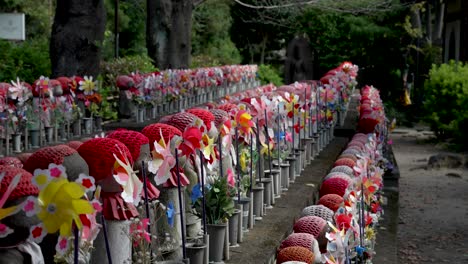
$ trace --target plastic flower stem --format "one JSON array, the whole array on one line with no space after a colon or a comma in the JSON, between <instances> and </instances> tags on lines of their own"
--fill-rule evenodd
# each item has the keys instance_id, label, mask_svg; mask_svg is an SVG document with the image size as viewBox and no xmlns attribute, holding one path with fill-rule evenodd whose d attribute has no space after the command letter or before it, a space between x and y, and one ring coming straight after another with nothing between
<instances>
[{"instance_id":1,"label":"plastic flower stem","mask_svg":"<svg viewBox=\"0 0 468 264\"><path fill-rule=\"evenodd\" d=\"M280 148L279 150L280 144L280 117L281 119L280 112L280 108L278 103L277 110L277 114L278 112L277 119L277 132L278 136L277 139L277 144L278 160L278 165L279 167L281 162L280 159Z\"/></svg>"},{"instance_id":2,"label":"plastic flower stem","mask_svg":"<svg viewBox=\"0 0 468 264\"><path fill-rule=\"evenodd\" d=\"M147 218L151 223L150 216L148 197L147 178L145 166L145 161L142 161L142 169L143 185L145 206L146 212L146 216ZM151 225L149 222L147 228L148 229L148 233L151 234Z\"/></svg>"},{"instance_id":3,"label":"plastic flower stem","mask_svg":"<svg viewBox=\"0 0 468 264\"><path fill-rule=\"evenodd\" d=\"M201 180L202 198L202 212L203 230L205 235L207 234L206 221L206 209L205 190L204 169L204 159L203 154L204 153L200 152L200 158L201 176Z\"/></svg>"},{"instance_id":4,"label":"plastic flower stem","mask_svg":"<svg viewBox=\"0 0 468 264\"><path fill-rule=\"evenodd\" d=\"M260 130L258 120L258 118L257 117L256 123L257 131L256 135L257 139L257 143L256 145L259 159L257 163L258 163L258 172L260 183L262 179L262 176L260 172L261 168L260 161L261 154L260 141Z\"/></svg>"},{"instance_id":5,"label":"plastic flower stem","mask_svg":"<svg viewBox=\"0 0 468 264\"><path fill-rule=\"evenodd\" d=\"M79 253L79 231L77 227L74 227L73 232L74 230L74 264L78 264L79 262L78 263L79 257L78 259Z\"/></svg>"},{"instance_id":6,"label":"plastic flower stem","mask_svg":"<svg viewBox=\"0 0 468 264\"><path fill-rule=\"evenodd\" d=\"M294 129L295 119L294 107L293 105L292 118L292 125L291 129L292 131L292 152L294 155L295 151L295 133Z\"/></svg>"},{"instance_id":7,"label":"plastic flower stem","mask_svg":"<svg viewBox=\"0 0 468 264\"><path fill-rule=\"evenodd\" d=\"M238 132L238 128L236 125L235 132L235 141L236 159L236 164L237 182L237 193L238 203L240 203L240 183L241 179L240 175L239 156L239 144L238 139L239 141Z\"/></svg>"},{"instance_id":8,"label":"plastic flower stem","mask_svg":"<svg viewBox=\"0 0 468 264\"><path fill-rule=\"evenodd\" d=\"M319 87L317 84L316 91L316 105L315 109L316 115L316 121L317 131L318 133L318 128L320 127L318 127L320 120L319 110L320 96Z\"/></svg>"},{"instance_id":9,"label":"plastic flower stem","mask_svg":"<svg viewBox=\"0 0 468 264\"><path fill-rule=\"evenodd\" d=\"M101 214L101 217L102 227L105 243L106 250L106 254L108 259L108 264L112 264L112 258L111 256L109 243L107 229L106 225L106 221L103 214Z\"/></svg>"},{"instance_id":10,"label":"plastic flower stem","mask_svg":"<svg viewBox=\"0 0 468 264\"><path fill-rule=\"evenodd\" d=\"M360 215L360 246L363 247L363 243L364 229L363 230L364 222L364 188L362 180L361 183L361 198Z\"/></svg>"},{"instance_id":11,"label":"plastic flower stem","mask_svg":"<svg viewBox=\"0 0 468 264\"><path fill-rule=\"evenodd\" d=\"M222 152L222 134L220 133L218 138L218 142L219 156L220 157L219 161L220 175L219 175L221 179L223 176L223 172L222 159L223 161Z\"/></svg>"},{"instance_id":12,"label":"plastic flower stem","mask_svg":"<svg viewBox=\"0 0 468 264\"><path fill-rule=\"evenodd\" d=\"M182 201L181 185L180 178L179 164L178 155L178 150L176 147L175 151L176 167L176 172L178 184L178 193L179 203L180 217L181 227L182 239L182 243L183 259L186 259L186 247L185 242L186 244L185 237L185 233L184 216Z\"/></svg>"},{"instance_id":13,"label":"plastic flower stem","mask_svg":"<svg viewBox=\"0 0 468 264\"><path fill-rule=\"evenodd\" d=\"M250 133L250 192L252 192L253 178L253 135L254 134Z\"/></svg>"}]
</instances>

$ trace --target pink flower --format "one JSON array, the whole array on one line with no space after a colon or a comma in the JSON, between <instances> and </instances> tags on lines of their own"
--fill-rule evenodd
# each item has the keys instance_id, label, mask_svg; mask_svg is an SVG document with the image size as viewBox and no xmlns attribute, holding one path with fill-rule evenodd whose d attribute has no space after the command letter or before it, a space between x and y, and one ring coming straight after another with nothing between
<instances>
[{"instance_id":1,"label":"pink flower","mask_svg":"<svg viewBox=\"0 0 468 264\"><path fill-rule=\"evenodd\" d=\"M134 246L138 246L141 242L145 241L149 243L151 243L151 238L147 230L149 224L149 220L148 218L144 218L144 219L138 221L131 224L130 229L130 233L132 234L133 240L133 244Z\"/></svg>"},{"instance_id":2,"label":"pink flower","mask_svg":"<svg viewBox=\"0 0 468 264\"><path fill-rule=\"evenodd\" d=\"M228 168L227 171L227 176L228 184L232 187L236 186L235 185L235 179L234 174L231 168Z\"/></svg>"}]
</instances>

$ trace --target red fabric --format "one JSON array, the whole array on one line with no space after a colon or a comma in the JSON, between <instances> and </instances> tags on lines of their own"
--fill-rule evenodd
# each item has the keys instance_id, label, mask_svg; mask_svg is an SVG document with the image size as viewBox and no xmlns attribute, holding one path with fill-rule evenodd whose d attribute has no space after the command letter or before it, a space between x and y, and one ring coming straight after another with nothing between
<instances>
[{"instance_id":1,"label":"red fabric","mask_svg":"<svg viewBox=\"0 0 468 264\"><path fill-rule=\"evenodd\" d=\"M306 217L301 217L294 225L293 229L295 233L307 233L312 235L317 239L326 225L326 220L323 219L317 216L304 216Z\"/></svg>"},{"instance_id":2,"label":"red fabric","mask_svg":"<svg viewBox=\"0 0 468 264\"><path fill-rule=\"evenodd\" d=\"M316 241L315 237L311 234L305 233L293 233L290 235L284 240L281 243L279 250L281 250L288 247L297 246L305 248L309 250L313 250L313 246L315 241Z\"/></svg>"},{"instance_id":3,"label":"red fabric","mask_svg":"<svg viewBox=\"0 0 468 264\"><path fill-rule=\"evenodd\" d=\"M298 246L294 246L292 247L288 247L281 250L278 254L276 263L278 264L290 261L294 261L303 262L309 264L315 263L314 262L314 254L309 250L303 247Z\"/></svg>"},{"instance_id":4,"label":"red fabric","mask_svg":"<svg viewBox=\"0 0 468 264\"><path fill-rule=\"evenodd\" d=\"M69 156L77 152L76 150L69 147L65 145L56 145L58 146L46 147L42 148L33 153L27 160L23 168L31 173L33 173L35 169L48 169L49 164L53 163L59 165L63 163L64 157Z\"/></svg>"},{"instance_id":5,"label":"red fabric","mask_svg":"<svg viewBox=\"0 0 468 264\"><path fill-rule=\"evenodd\" d=\"M177 128L167 124L157 123L156 124L152 124L147 126L142 130L142 134L146 136L149 140L150 149L153 150L154 148L154 142L156 141L160 141L161 137L161 134L164 139L166 144L168 144L171 139L176 135L178 136L182 136L182 132Z\"/></svg>"},{"instance_id":6,"label":"red fabric","mask_svg":"<svg viewBox=\"0 0 468 264\"><path fill-rule=\"evenodd\" d=\"M328 194L321 197L320 198L318 202L319 205L323 205L328 208L335 212L340 208L344 201L343 197L340 196L336 194Z\"/></svg>"},{"instance_id":7,"label":"red fabric","mask_svg":"<svg viewBox=\"0 0 468 264\"><path fill-rule=\"evenodd\" d=\"M143 134L139 132L130 130L117 130L108 135L109 136L106 137L115 139L121 142L125 145L126 145L130 152L134 161L138 159L140 155L140 150L142 145L147 144L149 144L149 139Z\"/></svg>"},{"instance_id":8,"label":"red fabric","mask_svg":"<svg viewBox=\"0 0 468 264\"><path fill-rule=\"evenodd\" d=\"M198 117L196 115L186 112L181 112L183 113L178 113L172 116L170 120L170 124L175 127L179 129L182 133L184 131L186 127L193 123Z\"/></svg>"},{"instance_id":9,"label":"red fabric","mask_svg":"<svg viewBox=\"0 0 468 264\"><path fill-rule=\"evenodd\" d=\"M320 191L320 197L321 197L327 194L336 194L340 196L343 196L350 182L346 180L341 178L332 178L324 181L321 186Z\"/></svg>"},{"instance_id":10,"label":"red fabric","mask_svg":"<svg viewBox=\"0 0 468 264\"><path fill-rule=\"evenodd\" d=\"M90 175L94 177L98 181L102 180L109 177L113 177L113 168L116 160L113 154L117 155L118 159L124 160L120 153L122 151L127 157L132 164L133 162L132 157L128 149L124 144L119 141L115 139L107 138L94 138L83 143L78 149L78 151L81 156L87 163L89 167L89 171Z\"/></svg>"},{"instance_id":11,"label":"red fabric","mask_svg":"<svg viewBox=\"0 0 468 264\"><path fill-rule=\"evenodd\" d=\"M103 202L102 207L103 208L102 212L106 220L128 220L136 217L139 215L137 210L133 204L125 202L122 198L120 192L114 193L110 193L102 192L101 197Z\"/></svg>"},{"instance_id":12,"label":"red fabric","mask_svg":"<svg viewBox=\"0 0 468 264\"><path fill-rule=\"evenodd\" d=\"M173 187L177 187L178 185L178 179L176 171L176 169L175 167L170 170L171 175L169 179L163 184L163 187L168 188ZM182 168L179 168L180 178L181 186L186 186L190 183L189 179L185 176L184 171Z\"/></svg>"},{"instance_id":13,"label":"red fabric","mask_svg":"<svg viewBox=\"0 0 468 264\"><path fill-rule=\"evenodd\" d=\"M0 158L0 165L7 166L15 167L18 168L22 168L23 166L23 164L20 159L19 159L15 157L2 157L4 158Z\"/></svg>"},{"instance_id":14,"label":"red fabric","mask_svg":"<svg viewBox=\"0 0 468 264\"><path fill-rule=\"evenodd\" d=\"M18 184L9 197L6 201L13 201L23 197L29 196L31 195L36 196L39 194L39 190L36 186L31 183L32 175L24 169L8 166L0 166L0 171L5 174L3 179L0 185L0 194L4 194L12 180L16 175L21 174L21 178Z\"/></svg>"},{"instance_id":15,"label":"red fabric","mask_svg":"<svg viewBox=\"0 0 468 264\"><path fill-rule=\"evenodd\" d=\"M211 128L211 123L215 121L215 118L213 114L209 111L204 109L194 108L192 109L187 110L187 112L193 114L203 120L204 123L208 130L212 129Z\"/></svg>"}]
</instances>

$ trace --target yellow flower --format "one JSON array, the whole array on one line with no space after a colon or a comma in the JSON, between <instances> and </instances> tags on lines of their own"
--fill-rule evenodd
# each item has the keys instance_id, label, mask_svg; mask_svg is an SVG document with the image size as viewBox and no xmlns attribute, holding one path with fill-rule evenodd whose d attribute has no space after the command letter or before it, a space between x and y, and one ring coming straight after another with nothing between
<instances>
[{"instance_id":1,"label":"yellow flower","mask_svg":"<svg viewBox=\"0 0 468 264\"><path fill-rule=\"evenodd\" d=\"M375 236L376 237L374 229L368 226L365 229L365 238L368 240L375 240Z\"/></svg>"},{"instance_id":2,"label":"yellow flower","mask_svg":"<svg viewBox=\"0 0 468 264\"><path fill-rule=\"evenodd\" d=\"M60 230L60 236L64 236L69 237L72 233L72 226L74 222L78 229L82 229L82 223L79 217L80 214L91 214L95 211L89 201L82 199L85 192L84 188L75 182L70 182L65 178L60 177L52 180L48 183L46 187L41 190L38 197L38 202L40 209L38 216L49 233L54 233Z\"/></svg>"}]
</instances>

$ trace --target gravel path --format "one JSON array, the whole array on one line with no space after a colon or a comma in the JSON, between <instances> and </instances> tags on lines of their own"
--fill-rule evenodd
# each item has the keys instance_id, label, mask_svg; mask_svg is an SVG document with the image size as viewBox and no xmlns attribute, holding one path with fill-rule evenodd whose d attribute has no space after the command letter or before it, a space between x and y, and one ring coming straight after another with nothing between
<instances>
[{"instance_id":1,"label":"gravel path","mask_svg":"<svg viewBox=\"0 0 468 264\"><path fill-rule=\"evenodd\" d=\"M432 135L427 131L418 131L410 129L398 129L392 134L393 144L393 149L401 174L400 182L399 211L399 221L397 238L398 244L398 262L403 264L422 263L468 263L468 171L467 167L453 168L428 169L427 165L430 156L448 152L427 141Z\"/></svg>"}]
</instances>

